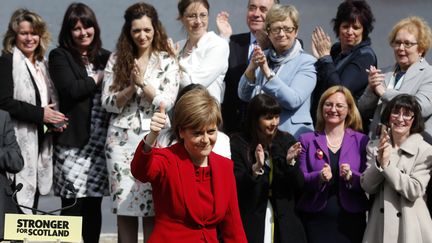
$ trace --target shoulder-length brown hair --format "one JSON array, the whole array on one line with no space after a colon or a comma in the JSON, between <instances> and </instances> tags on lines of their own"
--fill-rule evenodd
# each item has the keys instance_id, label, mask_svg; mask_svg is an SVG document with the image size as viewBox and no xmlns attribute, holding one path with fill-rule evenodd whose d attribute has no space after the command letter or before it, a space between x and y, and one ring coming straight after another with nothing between
<instances>
[{"instance_id":1,"label":"shoulder-length brown hair","mask_svg":"<svg viewBox=\"0 0 432 243\"><path fill-rule=\"evenodd\" d=\"M93 40L88 48L87 52L87 56L89 60L95 67L97 69L101 68L99 61L97 57L101 48L102 44L100 37L100 28L97 21L95 14L92 9L88 6L82 3L72 3L67 9L64 16L62 26L58 38L59 46L69 51L77 62L84 65L78 48L73 40L71 31L76 25L80 21L85 28L94 27L94 33Z\"/></svg>"},{"instance_id":2,"label":"shoulder-length brown hair","mask_svg":"<svg viewBox=\"0 0 432 243\"><path fill-rule=\"evenodd\" d=\"M390 116L393 111L398 111L402 109L413 112L414 113L413 122L410 129L410 134L417 133L422 133L425 127L421 112L422 111L421 107L419 103L414 96L407 94L401 94L396 96L391 100L388 103L383 112L381 116L381 123L385 124L385 125L389 126Z\"/></svg>"},{"instance_id":3,"label":"shoulder-length brown hair","mask_svg":"<svg viewBox=\"0 0 432 243\"><path fill-rule=\"evenodd\" d=\"M51 36L48 31L47 26L44 20L36 13L23 8L19 8L12 15L9 22L7 31L3 40L3 53L12 53L12 50L16 43L16 37L18 33L19 29L19 24L24 21L26 21L30 23L32 27L35 34L40 36L40 40L39 44L34 53L35 59L40 61L44 59L44 55L47 50L51 40Z\"/></svg>"},{"instance_id":4,"label":"shoulder-length brown hair","mask_svg":"<svg viewBox=\"0 0 432 243\"><path fill-rule=\"evenodd\" d=\"M130 75L134 65L134 58L136 58L138 54L138 50L132 39L131 32L130 34L132 21L146 16L150 18L154 29L154 35L152 45L152 51L162 52L167 52L170 56L174 57L175 55L169 44L166 32L158 17L157 12L153 6L143 2L139 2L129 7L125 12L124 16L125 22L122 28L122 30L117 42L116 49L116 62L113 67L114 75L113 85L110 88L111 91L118 91L123 89L129 85Z\"/></svg>"},{"instance_id":5,"label":"shoulder-length brown hair","mask_svg":"<svg viewBox=\"0 0 432 243\"><path fill-rule=\"evenodd\" d=\"M345 96L348 107L348 113L345 119L345 128L350 128L356 131L362 131L362 121L360 113L356 105L353 97L349 89L343 86L337 85L329 88L324 92L320 98L317 110L317 117L316 130L320 132L324 131L325 125L323 114L323 110L324 102L332 95L336 93L341 93Z\"/></svg>"}]
</instances>

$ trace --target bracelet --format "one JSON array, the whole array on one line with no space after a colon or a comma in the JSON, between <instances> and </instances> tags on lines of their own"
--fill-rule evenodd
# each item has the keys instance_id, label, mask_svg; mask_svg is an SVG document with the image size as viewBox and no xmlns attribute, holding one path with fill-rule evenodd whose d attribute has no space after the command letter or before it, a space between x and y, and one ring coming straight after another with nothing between
<instances>
[{"instance_id":1,"label":"bracelet","mask_svg":"<svg viewBox=\"0 0 432 243\"><path fill-rule=\"evenodd\" d=\"M263 175L264 173L263 167L262 169L261 167L258 171L255 166L255 165L256 164L252 165L252 170L255 176L256 175Z\"/></svg>"},{"instance_id":2,"label":"bracelet","mask_svg":"<svg viewBox=\"0 0 432 243\"><path fill-rule=\"evenodd\" d=\"M294 166L296 164L296 160L294 158L289 161L290 162L287 161L289 166Z\"/></svg>"},{"instance_id":3,"label":"bracelet","mask_svg":"<svg viewBox=\"0 0 432 243\"><path fill-rule=\"evenodd\" d=\"M261 168L257 171L254 170L253 173L256 175L263 175L264 174L264 170Z\"/></svg>"}]
</instances>

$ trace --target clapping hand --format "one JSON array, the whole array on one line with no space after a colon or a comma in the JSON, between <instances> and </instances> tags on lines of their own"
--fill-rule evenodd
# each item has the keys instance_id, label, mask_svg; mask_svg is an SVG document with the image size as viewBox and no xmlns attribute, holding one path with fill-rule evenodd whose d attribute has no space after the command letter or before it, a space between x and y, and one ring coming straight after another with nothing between
<instances>
[{"instance_id":1,"label":"clapping hand","mask_svg":"<svg viewBox=\"0 0 432 243\"><path fill-rule=\"evenodd\" d=\"M225 11L222 11L217 15L216 20L217 27L219 34L222 38L229 39L232 34L232 28L229 22L229 13Z\"/></svg>"},{"instance_id":2,"label":"clapping hand","mask_svg":"<svg viewBox=\"0 0 432 243\"><path fill-rule=\"evenodd\" d=\"M330 38L319 25L314 30L312 34L312 52L314 56L318 59L324 56L329 55L330 55L331 45L331 40Z\"/></svg>"},{"instance_id":3,"label":"clapping hand","mask_svg":"<svg viewBox=\"0 0 432 243\"><path fill-rule=\"evenodd\" d=\"M350 165L347 163L342 163L340 166L340 176L346 181L347 181L351 180L352 176L352 172L350 168Z\"/></svg>"},{"instance_id":4,"label":"clapping hand","mask_svg":"<svg viewBox=\"0 0 432 243\"><path fill-rule=\"evenodd\" d=\"M255 158L256 162L252 165L252 171L253 171L255 176L263 174L263 169L265 162L265 155L264 150L261 144L258 144L255 150Z\"/></svg>"},{"instance_id":5,"label":"clapping hand","mask_svg":"<svg viewBox=\"0 0 432 243\"><path fill-rule=\"evenodd\" d=\"M384 168L388 166L391 149L392 146L390 140L390 135L385 125L384 124L381 128L381 133L378 148L378 155L377 159L379 164L381 168Z\"/></svg>"},{"instance_id":6,"label":"clapping hand","mask_svg":"<svg viewBox=\"0 0 432 243\"><path fill-rule=\"evenodd\" d=\"M263 65L267 64L267 60L265 55L263 51L259 45L255 45L253 51L253 53L251 57L250 64L253 69L255 69L259 67L263 67Z\"/></svg>"},{"instance_id":7,"label":"clapping hand","mask_svg":"<svg viewBox=\"0 0 432 243\"><path fill-rule=\"evenodd\" d=\"M332 179L332 175L331 168L329 164L325 163L321 171L321 177L322 181L327 182L328 182Z\"/></svg>"},{"instance_id":8,"label":"clapping hand","mask_svg":"<svg viewBox=\"0 0 432 243\"><path fill-rule=\"evenodd\" d=\"M383 95L386 89L384 86L385 75L381 73L381 70L376 68L376 67L371 65L369 69L367 69L365 70L369 73L368 78L368 87L372 90L380 97Z\"/></svg>"},{"instance_id":9,"label":"clapping hand","mask_svg":"<svg viewBox=\"0 0 432 243\"><path fill-rule=\"evenodd\" d=\"M286 159L288 163L289 163L299 155L301 151L302 147L300 142L297 142L289 148L287 152Z\"/></svg>"},{"instance_id":10,"label":"clapping hand","mask_svg":"<svg viewBox=\"0 0 432 243\"><path fill-rule=\"evenodd\" d=\"M144 83L144 74L143 70L141 70L140 66L137 59L134 59L134 66L131 74L132 80L137 86L142 87Z\"/></svg>"}]
</instances>

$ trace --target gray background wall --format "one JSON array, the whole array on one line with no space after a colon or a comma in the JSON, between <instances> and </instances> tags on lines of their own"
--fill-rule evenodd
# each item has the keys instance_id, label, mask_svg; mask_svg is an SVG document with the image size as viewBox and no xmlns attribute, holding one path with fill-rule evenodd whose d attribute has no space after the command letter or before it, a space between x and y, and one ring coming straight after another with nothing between
<instances>
[{"instance_id":1,"label":"gray background wall","mask_svg":"<svg viewBox=\"0 0 432 243\"><path fill-rule=\"evenodd\" d=\"M412 15L417 15L422 17L432 24L432 0L377 0L369 1L376 19L375 28L371 35L373 45L378 57L379 66L385 66L393 64L393 56L391 48L387 45L387 36L394 24L401 18ZM341 0L280 0L284 4L289 3L295 5L300 12L300 24L299 37L304 41L306 50L310 53L310 38L312 30L316 25L320 25L331 34L332 40L335 41L330 22L336 13L336 9ZM0 35L4 34L11 14L16 8L25 7L37 12L48 22L53 38L52 48L56 45L62 18L67 6L74 1L62 0L16 0L12 1L2 0L0 11ZM123 14L125 9L137 1L125 0L88 0L84 2L92 7L96 14L102 31L102 38L105 48L113 50L123 22ZM231 16L231 21L235 34L247 31L245 19L247 0L209 0L211 7L210 31L215 29L215 15L222 10L227 10ZM170 37L176 40L184 38L184 33L177 19L177 0L150 0L145 2L153 4L158 11L161 19Z\"/></svg>"}]
</instances>

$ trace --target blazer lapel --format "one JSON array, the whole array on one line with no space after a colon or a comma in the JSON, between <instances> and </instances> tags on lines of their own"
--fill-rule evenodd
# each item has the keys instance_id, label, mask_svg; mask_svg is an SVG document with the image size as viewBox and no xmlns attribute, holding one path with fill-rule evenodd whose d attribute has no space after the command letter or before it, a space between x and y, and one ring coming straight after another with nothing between
<instances>
[{"instance_id":1,"label":"blazer lapel","mask_svg":"<svg viewBox=\"0 0 432 243\"><path fill-rule=\"evenodd\" d=\"M211 171L212 175L211 176L212 187L214 199L214 212L213 217L212 217L208 219L214 221L214 216L221 215L223 215L223 202L226 202L225 197L221 196L227 191L224 192L224 173L228 173L227 172L223 170L218 162L216 160L215 155L212 151L209 156L209 163L211 166Z\"/></svg>"},{"instance_id":2,"label":"blazer lapel","mask_svg":"<svg viewBox=\"0 0 432 243\"><path fill-rule=\"evenodd\" d=\"M351 148L355 148L354 143L355 143L354 134L350 129L346 129L342 143L341 148L341 152L339 158L339 162L342 163L347 163L347 161L343 161L343 159L351 157L349 155ZM349 164L349 161L348 162Z\"/></svg>"},{"instance_id":3,"label":"blazer lapel","mask_svg":"<svg viewBox=\"0 0 432 243\"><path fill-rule=\"evenodd\" d=\"M326 158L325 161L330 161L329 158L328 146L327 145L326 136L324 132L316 132L315 135L316 135L316 139L315 140L318 148L322 150Z\"/></svg>"},{"instance_id":4,"label":"blazer lapel","mask_svg":"<svg viewBox=\"0 0 432 243\"><path fill-rule=\"evenodd\" d=\"M187 152L182 144L178 148L178 152L179 158L178 167L179 175L186 207L191 217L195 222L200 223L203 217L201 208L199 202L200 202L196 183L195 182L196 179L194 166L187 153Z\"/></svg>"},{"instance_id":5,"label":"blazer lapel","mask_svg":"<svg viewBox=\"0 0 432 243\"><path fill-rule=\"evenodd\" d=\"M413 64L407 71L405 75L404 80L401 86L400 91L409 91L413 89L419 81L419 73L423 72L425 68L429 65L427 61L424 59L421 61L419 61Z\"/></svg>"}]
</instances>

